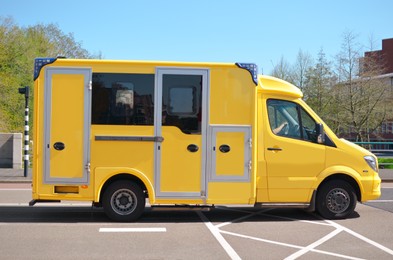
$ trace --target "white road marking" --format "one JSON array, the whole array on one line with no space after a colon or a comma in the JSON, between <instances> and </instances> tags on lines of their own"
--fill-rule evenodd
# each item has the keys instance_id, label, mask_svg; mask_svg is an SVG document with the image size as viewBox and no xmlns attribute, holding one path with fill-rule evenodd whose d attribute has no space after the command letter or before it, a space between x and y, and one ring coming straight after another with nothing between
<instances>
[{"instance_id":1,"label":"white road marking","mask_svg":"<svg viewBox=\"0 0 393 260\"><path fill-rule=\"evenodd\" d=\"M299 249L303 249L304 247L286 243L259 238L245 235L235 233L226 231L220 231L220 232L225 234L243 238L249 239L261 242L282 246ZM340 254L330 252L316 249L312 248L310 251L327 255L343 258L355 260L359 260L362 258L358 258Z\"/></svg>"},{"instance_id":2,"label":"white road marking","mask_svg":"<svg viewBox=\"0 0 393 260\"><path fill-rule=\"evenodd\" d=\"M167 231L166 228L101 228L100 227L99 232L104 233L141 233L160 232L165 232Z\"/></svg>"},{"instance_id":3,"label":"white road marking","mask_svg":"<svg viewBox=\"0 0 393 260\"><path fill-rule=\"evenodd\" d=\"M222 223L220 224L215 225L215 227L219 229L220 228L224 226L229 225L234 223L239 222L254 216L259 214L263 212L266 212L266 210L262 210L258 212L249 212L251 213L245 216L241 217L240 217L231 221Z\"/></svg>"},{"instance_id":4,"label":"white road marking","mask_svg":"<svg viewBox=\"0 0 393 260\"><path fill-rule=\"evenodd\" d=\"M285 258L285 260L291 260L296 259L301 256L305 254L319 246L332 238L338 234L343 230L338 228L337 229L333 231L327 235L318 240L311 244L305 247L291 255Z\"/></svg>"},{"instance_id":5,"label":"white road marking","mask_svg":"<svg viewBox=\"0 0 393 260\"><path fill-rule=\"evenodd\" d=\"M195 211L213 235L220 244L224 249L231 259L236 259L240 260L241 258L220 233L220 230L213 225L202 212L198 211Z\"/></svg>"},{"instance_id":6,"label":"white road marking","mask_svg":"<svg viewBox=\"0 0 393 260\"><path fill-rule=\"evenodd\" d=\"M393 250L390 249L372 240L357 233L356 232L337 223L329 220L326 220L326 222L330 223L330 224L338 229L340 228L344 231L358 238L359 239L363 240L363 241L372 245L375 247L376 247L393 256Z\"/></svg>"},{"instance_id":7,"label":"white road marking","mask_svg":"<svg viewBox=\"0 0 393 260\"><path fill-rule=\"evenodd\" d=\"M228 246L232 251L233 249L228 243L222 236L221 233L224 234L250 239L273 244L295 248L300 249L300 250L293 254L287 257L286 259L296 259L311 251L313 252L335 256L340 258L353 259L362 259L355 257L314 249L329 240L333 238L340 233L344 231L359 239L360 239L384 251L389 254L393 255L393 250L390 249L353 231L332 221L326 220L326 222L320 224L331 226L335 228L335 230L320 239L309 245L305 247L274 241L269 240L265 239L252 237L240 234L220 230L219 228L224 226L229 225L237 221L243 220L255 215L255 213L249 212L244 212L249 214L243 217L238 218L232 221L222 223L215 226L211 224L207 218L201 213L197 212L213 234L223 247ZM280 218L297 221L311 223L316 224L312 221L304 221L288 217L284 217L272 215L260 212L257 214L266 215L272 217ZM220 237L223 241L222 245L219 239ZM238 258L239 257L236 252L234 252ZM230 255L233 260L234 258Z\"/></svg>"}]
</instances>

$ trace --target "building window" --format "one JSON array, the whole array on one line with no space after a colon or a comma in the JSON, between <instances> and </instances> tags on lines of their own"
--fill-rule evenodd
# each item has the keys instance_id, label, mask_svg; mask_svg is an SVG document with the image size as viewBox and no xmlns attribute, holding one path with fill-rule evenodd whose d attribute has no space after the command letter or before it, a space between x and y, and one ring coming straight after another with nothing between
<instances>
[{"instance_id":1,"label":"building window","mask_svg":"<svg viewBox=\"0 0 393 260\"><path fill-rule=\"evenodd\" d=\"M154 125L154 106L153 102L154 94L154 74L132 74L110 73L93 73L92 106L92 124L119 125Z\"/></svg>"}]
</instances>

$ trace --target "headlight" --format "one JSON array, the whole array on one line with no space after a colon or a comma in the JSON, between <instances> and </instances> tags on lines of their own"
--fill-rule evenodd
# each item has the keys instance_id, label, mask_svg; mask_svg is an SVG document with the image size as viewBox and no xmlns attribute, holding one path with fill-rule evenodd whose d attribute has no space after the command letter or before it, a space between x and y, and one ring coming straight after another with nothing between
<instances>
[{"instance_id":1,"label":"headlight","mask_svg":"<svg viewBox=\"0 0 393 260\"><path fill-rule=\"evenodd\" d=\"M364 156L364 158L367 163L373 170L377 172L378 171L377 167L377 163L376 158L370 155L366 156Z\"/></svg>"}]
</instances>

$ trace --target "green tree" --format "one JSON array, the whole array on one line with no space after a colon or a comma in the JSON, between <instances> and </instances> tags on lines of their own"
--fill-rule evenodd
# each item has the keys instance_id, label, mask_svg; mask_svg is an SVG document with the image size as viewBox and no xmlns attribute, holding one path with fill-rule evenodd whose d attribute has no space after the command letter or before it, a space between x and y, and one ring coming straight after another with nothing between
<instances>
[{"instance_id":1,"label":"green tree","mask_svg":"<svg viewBox=\"0 0 393 260\"><path fill-rule=\"evenodd\" d=\"M0 132L22 132L23 128L24 108L24 97L18 93L18 88L25 86L33 87L33 78L32 80L34 62L34 58L39 57L56 57L60 55L69 58L94 58L86 49L82 48L82 44L76 41L72 33L65 34L55 24L30 26L26 28L21 28L14 22L12 18L4 18L0 17L0 118Z\"/></svg>"},{"instance_id":2,"label":"green tree","mask_svg":"<svg viewBox=\"0 0 393 260\"><path fill-rule=\"evenodd\" d=\"M317 60L315 65L307 70L304 91L304 98L307 102L328 124L334 130L336 129L338 124L339 124L337 116L339 111L337 111L334 96L332 96L332 89L335 83L335 78L331 66L331 62L326 59L326 56L322 48L321 49L318 54Z\"/></svg>"},{"instance_id":3,"label":"green tree","mask_svg":"<svg viewBox=\"0 0 393 260\"><path fill-rule=\"evenodd\" d=\"M292 83L292 78L291 65L287 62L283 56L282 56L279 62L275 65L271 73L270 74L275 77L285 80Z\"/></svg>"},{"instance_id":4,"label":"green tree","mask_svg":"<svg viewBox=\"0 0 393 260\"><path fill-rule=\"evenodd\" d=\"M305 52L300 49L298 52L296 60L294 65L292 66L290 79L291 78L292 80L294 85L298 87L303 91L306 86L307 78L307 73L311 68L313 64L313 60L310 54L306 52Z\"/></svg>"},{"instance_id":5,"label":"green tree","mask_svg":"<svg viewBox=\"0 0 393 260\"><path fill-rule=\"evenodd\" d=\"M338 98L339 104L342 114L340 118L343 128L342 130L348 133L354 133L357 141L362 141L367 140L368 134L380 126L386 115L386 109L385 94L389 86L378 77L383 70L384 64L379 63L376 59L366 59L361 57L361 48L357 40L357 36L351 32L345 32L343 36L343 42L341 51L337 56L337 74L339 82L334 89L335 94ZM367 68L367 71L361 71L361 68Z\"/></svg>"}]
</instances>

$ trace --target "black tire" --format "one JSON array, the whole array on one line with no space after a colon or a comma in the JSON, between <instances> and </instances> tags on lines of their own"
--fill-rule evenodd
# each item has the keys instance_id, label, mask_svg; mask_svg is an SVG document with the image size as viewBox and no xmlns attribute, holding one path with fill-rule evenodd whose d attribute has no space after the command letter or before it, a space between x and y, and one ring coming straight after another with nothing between
<instances>
[{"instance_id":1,"label":"black tire","mask_svg":"<svg viewBox=\"0 0 393 260\"><path fill-rule=\"evenodd\" d=\"M316 208L318 212L323 218L330 219L340 219L345 218L352 214L356 206L357 197L352 186L348 183L344 181L340 180L334 180L324 183L318 190L317 197Z\"/></svg>"},{"instance_id":2,"label":"black tire","mask_svg":"<svg viewBox=\"0 0 393 260\"><path fill-rule=\"evenodd\" d=\"M130 181L116 181L109 186L106 190L103 195L103 207L104 211L109 218L115 221L125 222L128 221L134 221L140 217L144 210L145 206L145 197L143 192L141 188L136 184Z\"/></svg>"}]
</instances>

